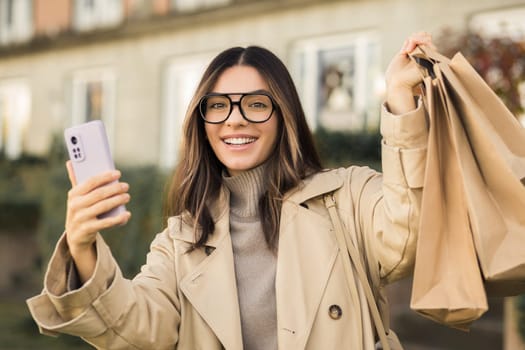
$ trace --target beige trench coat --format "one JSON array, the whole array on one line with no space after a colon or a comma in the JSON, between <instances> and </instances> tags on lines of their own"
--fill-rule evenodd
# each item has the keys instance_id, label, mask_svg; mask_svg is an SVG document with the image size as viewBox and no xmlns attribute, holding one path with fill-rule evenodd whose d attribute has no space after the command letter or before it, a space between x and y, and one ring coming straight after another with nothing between
<instances>
[{"instance_id":1,"label":"beige trench coat","mask_svg":"<svg viewBox=\"0 0 525 350\"><path fill-rule=\"evenodd\" d=\"M283 202L275 284L279 349L374 349L373 329L364 295L357 279L348 288L341 260L345 256L338 250L331 222L322 200L323 193L334 192L340 216L347 230L358 243L371 275L385 284L410 274L414 261L420 199L426 152L426 122L420 106L416 111L400 117L393 117L384 112L382 123L384 176L364 167L354 167L323 172L305 180L302 186L288 194ZM101 349L224 349L243 350L232 248L229 232L229 193L223 189L218 206L212 208L217 227L206 247L186 253L194 239L192 226L185 224L185 217L171 217L166 229L155 238L141 272L131 281L123 278L117 265L101 236L97 236L98 259L94 276L79 289L69 291L66 267L71 265L64 237L59 241L46 273L43 293L28 300L30 310L42 332L47 334L66 333L77 335ZM332 305L342 311L339 318L332 318L329 311Z\"/></svg>"}]
</instances>

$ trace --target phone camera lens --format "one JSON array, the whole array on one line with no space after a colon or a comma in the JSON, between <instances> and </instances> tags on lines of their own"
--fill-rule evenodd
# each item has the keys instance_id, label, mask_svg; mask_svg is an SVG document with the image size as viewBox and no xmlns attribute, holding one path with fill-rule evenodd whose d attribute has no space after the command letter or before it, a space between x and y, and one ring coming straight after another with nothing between
<instances>
[{"instance_id":1,"label":"phone camera lens","mask_svg":"<svg viewBox=\"0 0 525 350\"><path fill-rule=\"evenodd\" d=\"M71 141L73 145L75 145L79 142L78 141L77 137L73 136L72 138L71 136Z\"/></svg>"}]
</instances>

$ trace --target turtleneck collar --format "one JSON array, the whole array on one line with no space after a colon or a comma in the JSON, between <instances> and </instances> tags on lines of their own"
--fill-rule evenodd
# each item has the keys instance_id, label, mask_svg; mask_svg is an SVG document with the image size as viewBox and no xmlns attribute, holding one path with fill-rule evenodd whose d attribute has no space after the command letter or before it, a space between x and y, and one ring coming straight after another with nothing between
<instances>
[{"instance_id":1,"label":"turtleneck collar","mask_svg":"<svg viewBox=\"0 0 525 350\"><path fill-rule=\"evenodd\" d=\"M259 215L258 206L259 200L265 190L265 183L264 178L266 166L263 164L255 168L244 172L236 176L229 176L225 173L223 173L223 184L230 192L230 209L232 213L240 217L254 217Z\"/></svg>"}]
</instances>

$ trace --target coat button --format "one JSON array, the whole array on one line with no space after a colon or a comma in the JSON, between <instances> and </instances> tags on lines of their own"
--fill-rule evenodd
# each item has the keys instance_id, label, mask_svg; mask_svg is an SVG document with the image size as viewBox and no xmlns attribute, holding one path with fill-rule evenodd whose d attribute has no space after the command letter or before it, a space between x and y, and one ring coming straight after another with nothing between
<instances>
[{"instance_id":1,"label":"coat button","mask_svg":"<svg viewBox=\"0 0 525 350\"><path fill-rule=\"evenodd\" d=\"M332 319L337 320L341 318L342 314L342 310L340 306L335 304L330 306L328 311L329 315Z\"/></svg>"},{"instance_id":2,"label":"coat button","mask_svg":"<svg viewBox=\"0 0 525 350\"><path fill-rule=\"evenodd\" d=\"M211 255L211 254L214 250L215 248L210 246L206 246L205 249L205 253L207 256Z\"/></svg>"}]
</instances>

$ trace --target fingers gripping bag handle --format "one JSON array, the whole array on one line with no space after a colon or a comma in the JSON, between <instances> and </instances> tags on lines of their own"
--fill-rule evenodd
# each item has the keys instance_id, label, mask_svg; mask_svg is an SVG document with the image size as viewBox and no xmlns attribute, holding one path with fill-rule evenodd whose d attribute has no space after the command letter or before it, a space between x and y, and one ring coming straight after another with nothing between
<instances>
[{"instance_id":1,"label":"fingers gripping bag handle","mask_svg":"<svg viewBox=\"0 0 525 350\"><path fill-rule=\"evenodd\" d=\"M435 78L434 65L438 63L442 63L449 64L451 59L439 53L430 47L425 45L419 45L409 54L409 58L418 64L421 68L423 78L429 77Z\"/></svg>"}]
</instances>

